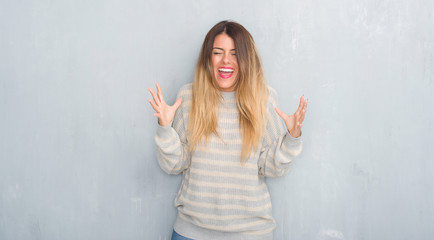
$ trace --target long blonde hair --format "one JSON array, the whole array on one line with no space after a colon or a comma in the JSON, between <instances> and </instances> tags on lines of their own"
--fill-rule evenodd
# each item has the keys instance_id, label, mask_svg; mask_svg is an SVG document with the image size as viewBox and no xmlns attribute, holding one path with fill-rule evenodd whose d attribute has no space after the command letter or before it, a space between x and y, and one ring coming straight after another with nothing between
<instances>
[{"instance_id":1,"label":"long blonde hair","mask_svg":"<svg viewBox=\"0 0 434 240\"><path fill-rule=\"evenodd\" d=\"M222 21L215 25L207 34L203 43L196 67L194 80L192 86L192 104L189 117L188 126L188 134L189 150L193 152L197 144L204 140L207 142L211 134L219 135L217 131L217 116L219 104L222 100L222 96L218 86L216 83L211 60L211 55L215 37L220 34L225 33L233 39L237 55L237 60L239 68L238 77L235 88L236 94L236 101L239 112L239 124L243 141L242 140L241 162L243 163L248 160L252 150L257 151L265 125L266 104L268 97L268 88L266 83L260 58L252 37L248 31L241 25L235 22L227 21Z\"/></svg>"}]
</instances>

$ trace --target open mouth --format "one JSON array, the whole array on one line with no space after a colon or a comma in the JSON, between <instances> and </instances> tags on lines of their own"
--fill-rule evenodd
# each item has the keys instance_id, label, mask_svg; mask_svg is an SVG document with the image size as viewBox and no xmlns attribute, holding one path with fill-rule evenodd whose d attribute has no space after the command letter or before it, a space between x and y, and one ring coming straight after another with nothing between
<instances>
[{"instance_id":1,"label":"open mouth","mask_svg":"<svg viewBox=\"0 0 434 240\"><path fill-rule=\"evenodd\" d=\"M234 71L234 69L229 67L220 67L222 68L218 68L218 73L220 77L225 79L229 78L233 75Z\"/></svg>"}]
</instances>

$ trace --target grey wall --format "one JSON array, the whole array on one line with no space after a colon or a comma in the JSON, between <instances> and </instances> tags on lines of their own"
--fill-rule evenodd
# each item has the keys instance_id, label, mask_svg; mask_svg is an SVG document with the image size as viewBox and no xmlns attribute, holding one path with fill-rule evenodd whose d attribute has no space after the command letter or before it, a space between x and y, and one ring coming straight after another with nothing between
<instances>
[{"instance_id":1,"label":"grey wall","mask_svg":"<svg viewBox=\"0 0 434 240\"><path fill-rule=\"evenodd\" d=\"M304 152L286 177L268 180L277 226L274 239L434 239L434 2L430 0L400 0L246 1L46 1L1 0L0 9L0 239L169 239L176 211L172 203L182 178L164 174L157 164L153 136L157 127L153 112L146 99L150 97L146 90L156 82L161 84L168 102L173 102L179 88L192 80L195 63L205 34L217 22L224 19L233 19L244 25L254 37L262 57L269 85L277 89L281 108L288 113L296 110L298 98L303 93L311 100L303 128Z\"/></svg>"}]
</instances>

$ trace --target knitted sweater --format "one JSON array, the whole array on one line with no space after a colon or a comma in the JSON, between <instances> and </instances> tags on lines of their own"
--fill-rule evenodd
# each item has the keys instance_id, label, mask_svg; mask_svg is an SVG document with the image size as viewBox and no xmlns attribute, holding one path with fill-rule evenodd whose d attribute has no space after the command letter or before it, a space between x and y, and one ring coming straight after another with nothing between
<instances>
[{"instance_id":1,"label":"knitted sweater","mask_svg":"<svg viewBox=\"0 0 434 240\"><path fill-rule=\"evenodd\" d=\"M235 92L222 92L223 100L219 107L217 132L220 136L211 135L206 145L197 146L194 152L190 154L187 147L187 135L188 117L191 105L192 84L187 84L181 88L177 98L182 97L183 102L176 112L172 125L164 127L158 126L155 138L158 150L158 162L163 171L169 174L177 174L182 173L182 182L177 196L174 201L178 214L174 227L176 232L186 237L199 240L204 239L272 239L275 226L275 221L272 216L272 208L269 193L263 177L279 177L287 173L290 162L301 153L302 147L301 138L295 138L291 136L275 111L277 95L273 89L269 88L270 96L267 105L266 128L257 151L252 153L245 165L241 165L240 156L242 145L242 139L239 129L239 114L236 103Z\"/></svg>"}]
</instances>

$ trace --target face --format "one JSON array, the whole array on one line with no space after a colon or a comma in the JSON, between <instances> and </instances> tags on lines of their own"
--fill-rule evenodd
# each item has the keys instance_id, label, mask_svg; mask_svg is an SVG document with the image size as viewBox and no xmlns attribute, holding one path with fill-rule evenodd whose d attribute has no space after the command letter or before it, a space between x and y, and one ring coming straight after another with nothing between
<instances>
[{"instance_id":1,"label":"face","mask_svg":"<svg viewBox=\"0 0 434 240\"><path fill-rule=\"evenodd\" d=\"M223 33L216 36L214 40L213 48L212 53L212 65L215 77L215 80L221 91L226 92L234 92L238 74L238 64L237 60L236 51L233 39L226 34Z\"/></svg>"}]
</instances>

